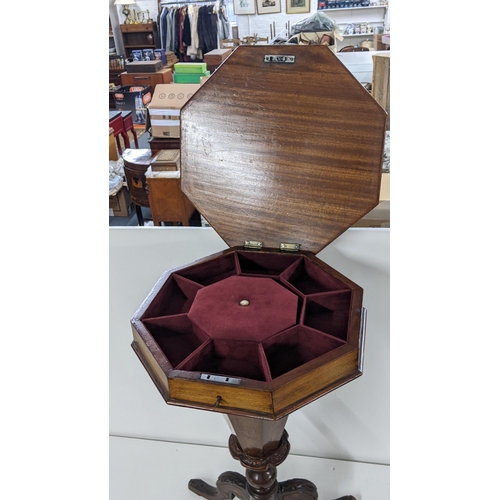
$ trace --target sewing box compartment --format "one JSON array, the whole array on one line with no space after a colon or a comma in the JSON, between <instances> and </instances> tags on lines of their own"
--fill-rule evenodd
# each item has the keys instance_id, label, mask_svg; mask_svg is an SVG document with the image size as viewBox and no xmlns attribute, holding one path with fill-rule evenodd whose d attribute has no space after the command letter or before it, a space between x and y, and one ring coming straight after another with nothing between
<instances>
[{"instance_id":1,"label":"sewing box compartment","mask_svg":"<svg viewBox=\"0 0 500 500\"><path fill-rule=\"evenodd\" d=\"M219 412L276 420L362 374L364 312L361 288L315 255L378 204L385 133L386 113L326 46L242 46L233 52L181 109L181 187L188 198L228 245L227 250L164 273L132 319L133 347L167 403Z\"/></svg>"}]
</instances>

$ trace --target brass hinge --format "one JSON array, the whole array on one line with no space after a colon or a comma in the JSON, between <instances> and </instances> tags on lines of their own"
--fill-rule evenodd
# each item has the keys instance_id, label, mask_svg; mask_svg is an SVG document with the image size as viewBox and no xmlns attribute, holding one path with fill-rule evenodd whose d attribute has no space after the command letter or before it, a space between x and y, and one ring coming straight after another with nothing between
<instances>
[{"instance_id":1,"label":"brass hinge","mask_svg":"<svg viewBox=\"0 0 500 500\"><path fill-rule=\"evenodd\" d=\"M262 249L263 245L263 243L259 241L255 241L245 240L244 244L244 248L247 249L251 249L258 250Z\"/></svg>"},{"instance_id":2,"label":"brass hinge","mask_svg":"<svg viewBox=\"0 0 500 500\"><path fill-rule=\"evenodd\" d=\"M292 243L280 243L280 250L283 251L292 251L292 252L301 250L300 249L300 244Z\"/></svg>"}]
</instances>

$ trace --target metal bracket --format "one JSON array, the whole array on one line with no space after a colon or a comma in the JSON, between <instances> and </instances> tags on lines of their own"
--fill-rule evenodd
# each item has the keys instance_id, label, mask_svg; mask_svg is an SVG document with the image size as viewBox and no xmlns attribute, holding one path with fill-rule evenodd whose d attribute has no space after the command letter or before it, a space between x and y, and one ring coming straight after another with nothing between
<instances>
[{"instance_id":1,"label":"metal bracket","mask_svg":"<svg viewBox=\"0 0 500 500\"><path fill-rule=\"evenodd\" d=\"M205 380L212 382L219 382L231 384L238 385L241 383L241 379L234 378L209 374L201 374L200 379Z\"/></svg>"},{"instance_id":2,"label":"metal bracket","mask_svg":"<svg viewBox=\"0 0 500 500\"><path fill-rule=\"evenodd\" d=\"M292 251L292 252L301 250L300 249L300 244L294 243L280 243L280 251Z\"/></svg>"},{"instance_id":3,"label":"metal bracket","mask_svg":"<svg viewBox=\"0 0 500 500\"><path fill-rule=\"evenodd\" d=\"M261 241L257 241L245 240L244 244L244 248L246 249L250 249L259 250L263 248L263 244Z\"/></svg>"}]
</instances>

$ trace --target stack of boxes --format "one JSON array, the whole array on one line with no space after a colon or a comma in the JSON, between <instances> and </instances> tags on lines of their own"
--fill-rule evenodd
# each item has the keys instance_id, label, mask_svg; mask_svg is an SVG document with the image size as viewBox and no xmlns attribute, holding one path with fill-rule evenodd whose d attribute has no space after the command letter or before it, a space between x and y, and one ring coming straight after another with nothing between
<instances>
[{"instance_id":1,"label":"stack of boxes","mask_svg":"<svg viewBox=\"0 0 500 500\"><path fill-rule=\"evenodd\" d=\"M148 110L151 127L151 134L153 138L170 139L178 139L180 136L180 109L192 96L200 88L200 84L187 83L183 84L171 83L157 85L150 104ZM164 149L170 149L166 146Z\"/></svg>"},{"instance_id":2,"label":"stack of boxes","mask_svg":"<svg viewBox=\"0 0 500 500\"><path fill-rule=\"evenodd\" d=\"M179 62L174 65L174 74L173 79L174 83L187 84L200 84L200 79L204 77L208 77L210 75L210 71L207 71L207 66L206 62L199 62L187 63Z\"/></svg>"}]
</instances>

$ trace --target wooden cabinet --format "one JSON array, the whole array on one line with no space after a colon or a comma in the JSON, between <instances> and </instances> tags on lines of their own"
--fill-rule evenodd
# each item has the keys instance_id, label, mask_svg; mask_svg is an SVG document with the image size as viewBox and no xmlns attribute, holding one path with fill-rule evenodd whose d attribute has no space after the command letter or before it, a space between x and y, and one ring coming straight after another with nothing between
<instances>
[{"instance_id":1,"label":"wooden cabinet","mask_svg":"<svg viewBox=\"0 0 500 500\"><path fill-rule=\"evenodd\" d=\"M148 198L152 216L155 226L161 225L161 222L167 222L180 223L184 226L189 226L189 221L196 209L181 190L180 185L181 181L180 178L168 178L166 174L154 172L149 168L146 173L148 189Z\"/></svg>"},{"instance_id":2,"label":"wooden cabinet","mask_svg":"<svg viewBox=\"0 0 500 500\"><path fill-rule=\"evenodd\" d=\"M132 50L145 49L149 48L154 49L160 47L156 21L151 23L129 24L124 24L120 25L125 53L126 58L131 59Z\"/></svg>"},{"instance_id":3,"label":"wooden cabinet","mask_svg":"<svg viewBox=\"0 0 500 500\"><path fill-rule=\"evenodd\" d=\"M169 68L164 68L158 72L150 73L131 73L125 72L121 73L121 85L147 85L151 86L153 93L157 84L167 84L172 82L172 70Z\"/></svg>"}]
</instances>

